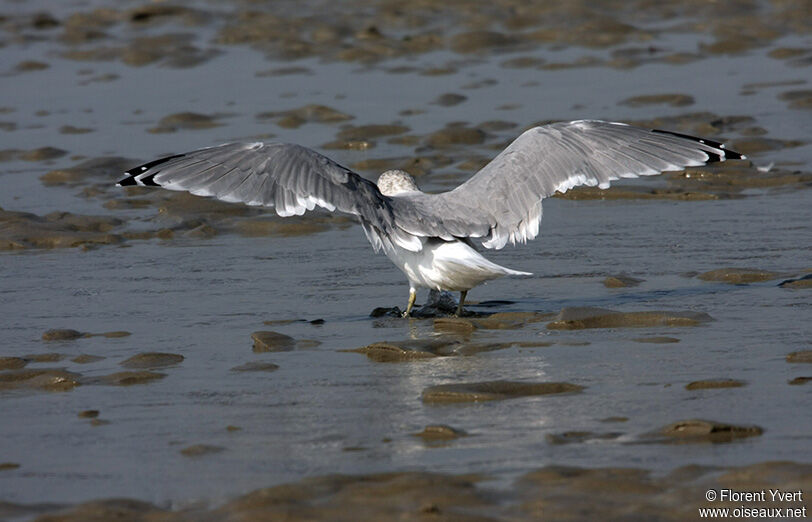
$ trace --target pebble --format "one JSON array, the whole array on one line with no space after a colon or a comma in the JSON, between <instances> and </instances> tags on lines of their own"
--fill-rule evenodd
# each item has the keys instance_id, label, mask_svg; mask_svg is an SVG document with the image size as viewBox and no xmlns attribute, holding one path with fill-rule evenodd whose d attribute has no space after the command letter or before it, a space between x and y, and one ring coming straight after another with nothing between
<instances>
[{"instance_id":1,"label":"pebble","mask_svg":"<svg viewBox=\"0 0 812 522\"><path fill-rule=\"evenodd\" d=\"M460 53L472 53L490 51L495 48L504 48L516 45L520 40L516 37L509 34L493 31L487 31L479 30L459 33L451 37L450 46L453 51Z\"/></svg>"},{"instance_id":2,"label":"pebble","mask_svg":"<svg viewBox=\"0 0 812 522\"><path fill-rule=\"evenodd\" d=\"M663 311L619 312L602 308L582 307L574 307L572 308L565 308L556 316L555 320L547 324L547 328L551 329L568 330L594 328L641 327L662 326L696 326L713 320L707 313L688 311Z\"/></svg>"},{"instance_id":3,"label":"pebble","mask_svg":"<svg viewBox=\"0 0 812 522\"><path fill-rule=\"evenodd\" d=\"M789 353L786 357L786 361L790 363L812 363L812 350L803 350Z\"/></svg>"},{"instance_id":4,"label":"pebble","mask_svg":"<svg viewBox=\"0 0 812 522\"><path fill-rule=\"evenodd\" d=\"M39 363L52 362L57 362L65 358L65 354L55 353L44 353L42 354L29 354L22 357L29 362Z\"/></svg>"},{"instance_id":5,"label":"pebble","mask_svg":"<svg viewBox=\"0 0 812 522\"><path fill-rule=\"evenodd\" d=\"M705 281L710 281L723 282L731 284L743 284L768 281L776 278L780 275L774 272L756 269L744 268L723 268L701 273L698 278Z\"/></svg>"},{"instance_id":6,"label":"pebble","mask_svg":"<svg viewBox=\"0 0 812 522\"><path fill-rule=\"evenodd\" d=\"M123 371L95 378L87 382L97 384L103 384L119 386L127 386L141 384L145 384L165 377L166 374L148 371Z\"/></svg>"},{"instance_id":7,"label":"pebble","mask_svg":"<svg viewBox=\"0 0 812 522\"><path fill-rule=\"evenodd\" d=\"M253 341L253 349L254 353L269 352L293 351L296 346L296 340L290 336L272 331L257 331L250 334Z\"/></svg>"},{"instance_id":8,"label":"pebble","mask_svg":"<svg viewBox=\"0 0 812 522\"><path fill-rule=\"evenodd\" d=\"M78 374L60 369L20 369L7 371L0 373L0 390L7 389L29 388L50 391L69 391L81 384L80 380L81 376Z\"/></svg>"},{"instance_id":9,"label":"pebble","mask_svg":"<svg viewBox=\"0 0 812 522\"><path fill-rule=\"evenodd\" d=\"M341 130L337 135L338 140L351 141L368 141L374 138L402 134L409 131L409 127L397 124L369 124L371 125L353 126L349 126Z\"/></svg>"},{"instance_id":10,"label":"pebble","mask_svg":"<svg viewBox=\"0 0 812 522\"><path fill-rule=\"evenodd\" d=\"M28 362L25 358L17 357L0 357L0 370L6 370L19 369L24 367Z\"/></svg>"},{"instance_id":11,"label":"pebble","mask_svg":"<svg viewBox=\"0 0 812 522\"><path fill-rule=\"evenodd\" d=\"M53 329L49 330L42 334L42 340L49 341L55 341L74 340L83 337L85 334L76 330L70 329Z\"/></svg>"},{"instance_id":12,"label":"pebble","mask_svg":"<svg viewBox=\"0 0 812 522\"><path fill-rule=\"evenodd\" d=\"M657 439L661 442L686 442L690 443L705 442L723 443L738 439L747 437L760 436L764 430L757 426L739 426L721 422L696 419L690 419L669 424L656 432L647 436Z\"/></svg>"},{"instance_id":13,"label":"pebble","mask_svg":"<svg viewBox=\"0 0 812 522\"><path fill-rule=\"evenodd\" d=\"M427 425L421 432L413 434L413 435L422 439L427 442L442 441L447 441L467 436L467 432L442 424L435 425Z\"/></svg>"},{"instance_id":14,"label":"pebble","mask_svg":"<svg viewBox=\"0 0 812 522\"><path fill-rule=\"evenodd\" d=\"M277 124L283 127L290 128L295 128L305 123L337 123L353 119L355 117L327 106L315 104L311 104L297 108L279 112L265 112L257 114L257 119L277 119Z\"/></svg>"},{"instance_id":15,"label":"pebble","mask_svg":"<svg viewBox=\"0 0 812 522\"><path fill-rule=\"evenodd\" d=\"M279 366L275 364L267 362L256 361L252 361L238 366L232 367L230 371L245 372L255 372L259 371L264 372L270 372L279 369Z\"/></svg>"},{"instance_id":16,"label":"pebble","mask_svg":"<svg viewBox=\"0 0 812 522\"><path fill-rule=\"evenodd\" d=\"M106 357L87 354L81 354L71 359L72 362L79 364L87 364L100 361L105 359Z\"/></svg>"},{"instance_id":17,"label":"pebble","mask_svg":"<svg viewBox=\"0 0 812 522\"><path fill-rule=\"evenodd\" d=\"M619 103L623 105L634 107L662 104L666 104L675 107L680 107L693 105L695 101L692 96L684 94L658 94L656 95L644 95L627 98Z\"/></svg>"},{"instance_id":18,"label":"pebble","mask_svg":"<svg viewBox=\"0 0 812 522\"><path fill-rule=\"evenodd\" d=\"M222 125L218 120L219 116L215 115L209 115L191 112L182 112L168 115L162 118L156 127L147 130L151 133L165 133L174 132L178 130L196 130L213 128Z\"/></svg>"},{"instance_id":19,"label":"pebble","mask_svg":"<svg viewBox=\"0 0 812 522\"><path fill-rule=\"evenodd\" d=\"M651 336L649 337L640 337L632 339L633 341L641 343L666 344L679 343L681 339L667 336Z\"/></svg>"},{"instance_id":20,"label":"pebble","mask_svg":"<svg viewBox=\"0 0 812 522\"><path fill-rule=\"evenodd\" d=\"M545 438L548 443L558 445L574 443L581 443L599 440L611 440L616 439L623 434L618 432L600 433L595 433L587 431L569 431L561 433L545 435Z\"/></svg>"},{"instance_id":21,"label":"pebble","mask_svg":"<svg viewBox=\"0 0 812 522\"><path fill-rule=\"evenodd\" d=\"M789 102L789 106L794 109L803 109L807 110L812 109L812 90L795 90L793 91L787 91L779 95L779 99Z\"/></svg>"},{"instance_id":22,"label":"pebble","mask_svg":"<svg viewBox=\"0 0 812 522\"><path fill-rule=\"evenodd\" d=\"M43 216L20 212L11 212L0 209L0 250L20 250L34 248L68 248L120 243L123 238L108 231L124 223L120 219L102 216L87 216L77 215L66 212L56 212Z\"/></svg>"},{"instance_id":23,"label":"pebble","mask_svg":"<svg viewBox=\"0 0 812 522\"><path fill-rule=\"evenodd\" d=\"M703 380L690 382L684 387L688 390L713 389L726 388L732 388L745 386L746 382L734 379L715 379L713 380Z\"/></svg>"},{"instance_id":24,"label":"pebble","mask_svg":"<svg viewBox=\"0 0 812 522\"><path fill-rule=\"evenodd\" d=\"M466 96L454 93L447 93L441 95L431 103L436 105L443 106L447 107L457 105L467 100Z\"/></svg>"},{"instance_id":25,"label":"pebble","mask_svg":"<svg viewBox=\"0 0 812 522\"><path fill-rule=\"evenodd\" d=\"M185 456L190 457L196 457L218 453L219 453L225 450L223 447L214 445L200 444L196 444L187 447L181 450L180 453Z\"/></svg>"},{"instance_id":26,"label":"pebble","mask_svg":"<svg viewBox=\"0 0 812 522\"><path fill-rule=\"evenodd\" d=\"M631 287L638 286L643 280L623 275L618 275L607 277L603 282L604 286L608 288L626 288Z\"/></svg>"},{"instance_id":27,"label":"pebble","mask_svg":"<svg viewBox=\"0 0 812 522\"><path fill-rule=\"evenodd\" d=\"M505 349L514 345L509 342L495 342L473 343L464 342L455 337L440 337L425 339L412 339L396 342L378 342L359 348L345 351L365 354L368 358L376 362L405 362L431 359L436 357L453 356L470 356L479 353Z\"/></svg>"},{"instance_id":28,"label":"pebble","mask_svg":"<svg viewBox=\"0 0 812 522\"><path fill-rule=\"evenodd\" d=\"M178 354L154 352L147 352L135 355L121 362L121 366L128 368L141 369L157 368L179 364L185 359L184 356Z\"/></svg>"},{"instance_id":29,"label":"pebble","mask_svg":"<svg viewBox=\"0 0 812 522\"><path fill-rule=\"evenodd\" d=\"M509 381L486 381L482 382L445 384L427 387L422 394L422 401L428 403L467 402L474 402L506 399L520 397L554 394L577 393L583 390L583 386L562 382L531 382Z\"/></svg>"},{"instance_id":30,"label":"pebble","mask_svg":"<svg viewBox=\"0 0 812 522\"><path fill-rule=\"evenodd\" d=\"M56 159L67 155L67 151L52 147L42 147L23 152L19 156L19 158L25 161L32 161L32 162Z\"/></svg>"},{"instance_id":31,"label":"pebble","mask_svg":"<svg viewBox=\"0 0 812 522\"><path fill-rule=\"evenodd\" d=\"M476 145L481 144L486 140L486 135L484 131L480 129L468 127L447 127L429 135L426 140L426 144L435 148L442 148L457 145Z\"/></svg>"},{"instance_id":32,"label":"pebble","mask_svg":"<svg viewBox=\"0 0 812 522\"><path fill-rule=\"evenodd\" d=\"M435 352L449 344L443 341L429 340L423 341L417 340L409 343L408 347L402 346L398 344L383 342L374 343L351 351L364 354L370 359L377 362L399 362L421 360L434 358L440 356Z\"/></svg>"},{"instance_id":33,"label":"pebble","mask_svg":"<svg viewBox=\"0 0 812 522\"><path fill-rule=\"evenodd\" d=\"M628 417L620 416L612 416L601 419L600 422L609 423L619 423L626 422L630 419Z\"/></svg>"}]
</instances>

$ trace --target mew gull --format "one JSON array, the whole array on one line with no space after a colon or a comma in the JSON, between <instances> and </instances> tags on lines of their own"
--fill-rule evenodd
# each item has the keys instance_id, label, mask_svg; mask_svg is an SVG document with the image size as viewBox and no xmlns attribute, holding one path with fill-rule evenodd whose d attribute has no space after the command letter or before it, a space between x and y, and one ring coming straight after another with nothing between
<instances>
[{"instance_id":1,"label":"mew gull","mask_svg":"<svg viewBox=\"0 0 812 522\"><path fill-rule=\"evenodd\" d=\"M541 125L527 130L471 178L451 191L430 195L419 190L412 176L401 170L386 170L375 184L317 152L299 145L280 143L230 143L158 159L127 171L118 186L155 186L255 206L273 207L279 216L301 215L316 207L355 215L376 252L382 251L407 277L410 287L404 318L409 316L415 301L417 288L462 292L456 313L461 316L467 291L479 284L506 275L532 275L500 266L484 258L474 247L474 239L487 249L501 249L507 244L523 243L538 236L544 198L580 185L608 187L611 180L657 174L746 156L727 149L723 143L663 130L648 130L621 123L592 120L582 120Z\"/></svg>"}]
</instances>

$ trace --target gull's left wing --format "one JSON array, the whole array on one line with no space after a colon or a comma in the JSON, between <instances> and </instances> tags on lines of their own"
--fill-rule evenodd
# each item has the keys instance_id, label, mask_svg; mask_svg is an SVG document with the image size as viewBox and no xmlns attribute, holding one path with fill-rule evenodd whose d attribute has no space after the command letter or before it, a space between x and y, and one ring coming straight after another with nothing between
<instances>
[{"instance_id":1,"label":"gull's left wing","mask_svg":"<svg viewBox=\"0 0 812 522\"><path fill-rule=\"evenodd\" d=\"M722 143L663 130L648 130L619 123L590 120L578 120L534 127L521 135L469 180L450 191L438 194L411 193L392 198L398 226L417 236L433 236L447 239L467 237L480 238L484 247L499 249L508 244L523 243L537 236L542 213L541 200L558 192L563 192L580 185L608 188L611 180L646 176L730 159L741 159L745 156L728 149Z\"/></svg>"}]
</instances>

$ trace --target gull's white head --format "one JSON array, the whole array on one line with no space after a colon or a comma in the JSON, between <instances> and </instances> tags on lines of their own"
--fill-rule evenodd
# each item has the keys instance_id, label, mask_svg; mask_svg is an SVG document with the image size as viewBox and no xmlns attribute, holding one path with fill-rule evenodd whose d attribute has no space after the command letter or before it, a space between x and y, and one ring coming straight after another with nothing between
<instances>
[{"instance_id":1,"label":"gull's white head","mask_svg":"<svg viewBox=\"0 0 812 522\"><path fill-rule=\"evenodd\" d=\"M377 181L377 186L382 194L386 196L392 196L403 193L417 191L419 190L413 177L403 170L387 170L380 175Z\"/></svg>"}]
</instances>

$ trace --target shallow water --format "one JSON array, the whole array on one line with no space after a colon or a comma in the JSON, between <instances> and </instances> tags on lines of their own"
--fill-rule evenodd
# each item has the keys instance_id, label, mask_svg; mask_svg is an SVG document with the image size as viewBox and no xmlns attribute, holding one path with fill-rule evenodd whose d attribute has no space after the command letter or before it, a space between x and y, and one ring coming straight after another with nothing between
<instances>
[{"instance_id":1,"label":"shallow water","mask_svg":"<svg viewBox=\"0 0 812 522\"><path fill-rule=\"evenodd\" d=\"M0 357L56 352L68 355L57 363L29 363L27 368L64 367L88 379L123 370L120 362L140 352L171 352L186 357L179 365L154 369L167 377L147 384L122 387L87 384L67 392L1 390L0 462L20 463L18 469L0 470L0 501L67 503L119 495L180 507L199 501L213 505L255 488L323 474L408 470L484 473L503 486L519 474L552 463L587 467L637 466L663 473L690 462L724 467L773 460L809 461L809 386L788 386L787 380L809 374L808 365L786 363L786 353L810 349L810 290L778 287L780 281L809 272L812 247L808 190L800 185L775 189L757 188L714 201L547 199L540 238L525 247L488 254L497 263L536 274L531 278L498 280L471 291L471 301L509 300L495 307L471 306L471 310L559 312L564 307L592 306L624 311L700 311L716 320L697 327L650 327L557 331L536 322L514 330L477 330L475 342L552 341L554 345L387 364L345 351L375 342L427 338L436 335L431 320L371 319L372 308L405 305L408 285L385 257L374 255L359 227L335 227L323 232L287 237L253 237L224 233L208 239L136 240L93 248L3 252L0 276ZM147 160L158 155L271 133L274 139L316 147L333 140L340 126L310 123L289 130L254 115L320 103L354 116L351 125L400 122L420 137L454 122L510 121L518 126L489 135L485 144L457 147L452 157L494 156L500 145L536 121L585 117L633 121L708 111L722 116L747 115L773 139L802 141L801 145L751 154L756 165L777 164L810 171L812 123L808 110L789 108L776 92L809 86L767 87L743 94L748 83L807 81L810 67L797 67L767 56L775 47L810 47L809 35L790 35L743 54L710 56L682 65L650 64L622 70L600 66L549 70L504 68L499 63L518 55L564 61L608 51L550 48L483 56L443 77L386 71L401 64L425 68L461 57L445 50L368 66L310 58L293 62L311 73L255 78L254 72L284 66L249 48L220 46L221 55L193 68L132 67L116 62L75 62L55 55L63 45L51 39L3 47L5 71L26 58L47 61L48 70L9 74L0 82L1 120L16 121L16 130L2 131L4 149L30 149L48 145L88 158L111 155ZM96 177L89 183L107 190L101 198L75 197L84 185L45 187L38 178L50 170L75 164L68 156L46 162L0 162L0 207L6 210L114 215L133 229L161 226L158 209L107 210L102 203L120 195ZM433 384L500 380L563 381L587 387L582 394L434 406L420 401L422 391ZM726 444L646 444L645 434L690 417L763 427L764 435ZM185 111L225 115L216 128L159 134L144 132L165 115ZM433 152L380 139L370 151L323 151L344 163ZM742 285L702 281L695 274L727 266L775 271L769 281ZM290 352L253 353L250 334L269 329L309 342ZM691 94L696 102L688 107L620 105L631 96L671 92ZM431 424L447 424L470 434L436 448L411 435ZM40 335L53 327L96 333L125 330L129 337L43 342ZM455 184L470 174L452 165L434 169L417 180L429 191ZM619 438L561 445L549 443L544 436L570 431L621 432ZM687 32L659 37L658 46L694 50L707 36ZM688 391L687 382L716 378L741 379L745 387ZM601 281L621 273L644 280L638 287L609 290ZM230 368L252 361L270 361L281 367L273 372L233 372ZM224 451L194 458L179 453L193 443L220 446ZM429 104L447 91L469 97L452 108ZM77 413L94 408L109 424L94 426ZM679 338L679 343L655 344L632 341L649 335ZM117 73L114 82L81 84L83 77ZM95 129L91 133L70 135L57 132L65 124ZM81 353L106 357L88 365L69 361ZM497 83L473 90L463 87L491 77ZM212 28L191 28L204 43ZM644 180L631 185L662 186L662 180ZM4 11L23 10L17 2L4 2ZM422 108L423 114L400 116L400 110ZM608 417L628 417L622 424L601 422ZM263 321L306 320L266 326Z\"/></svg>"}]
</instances>

